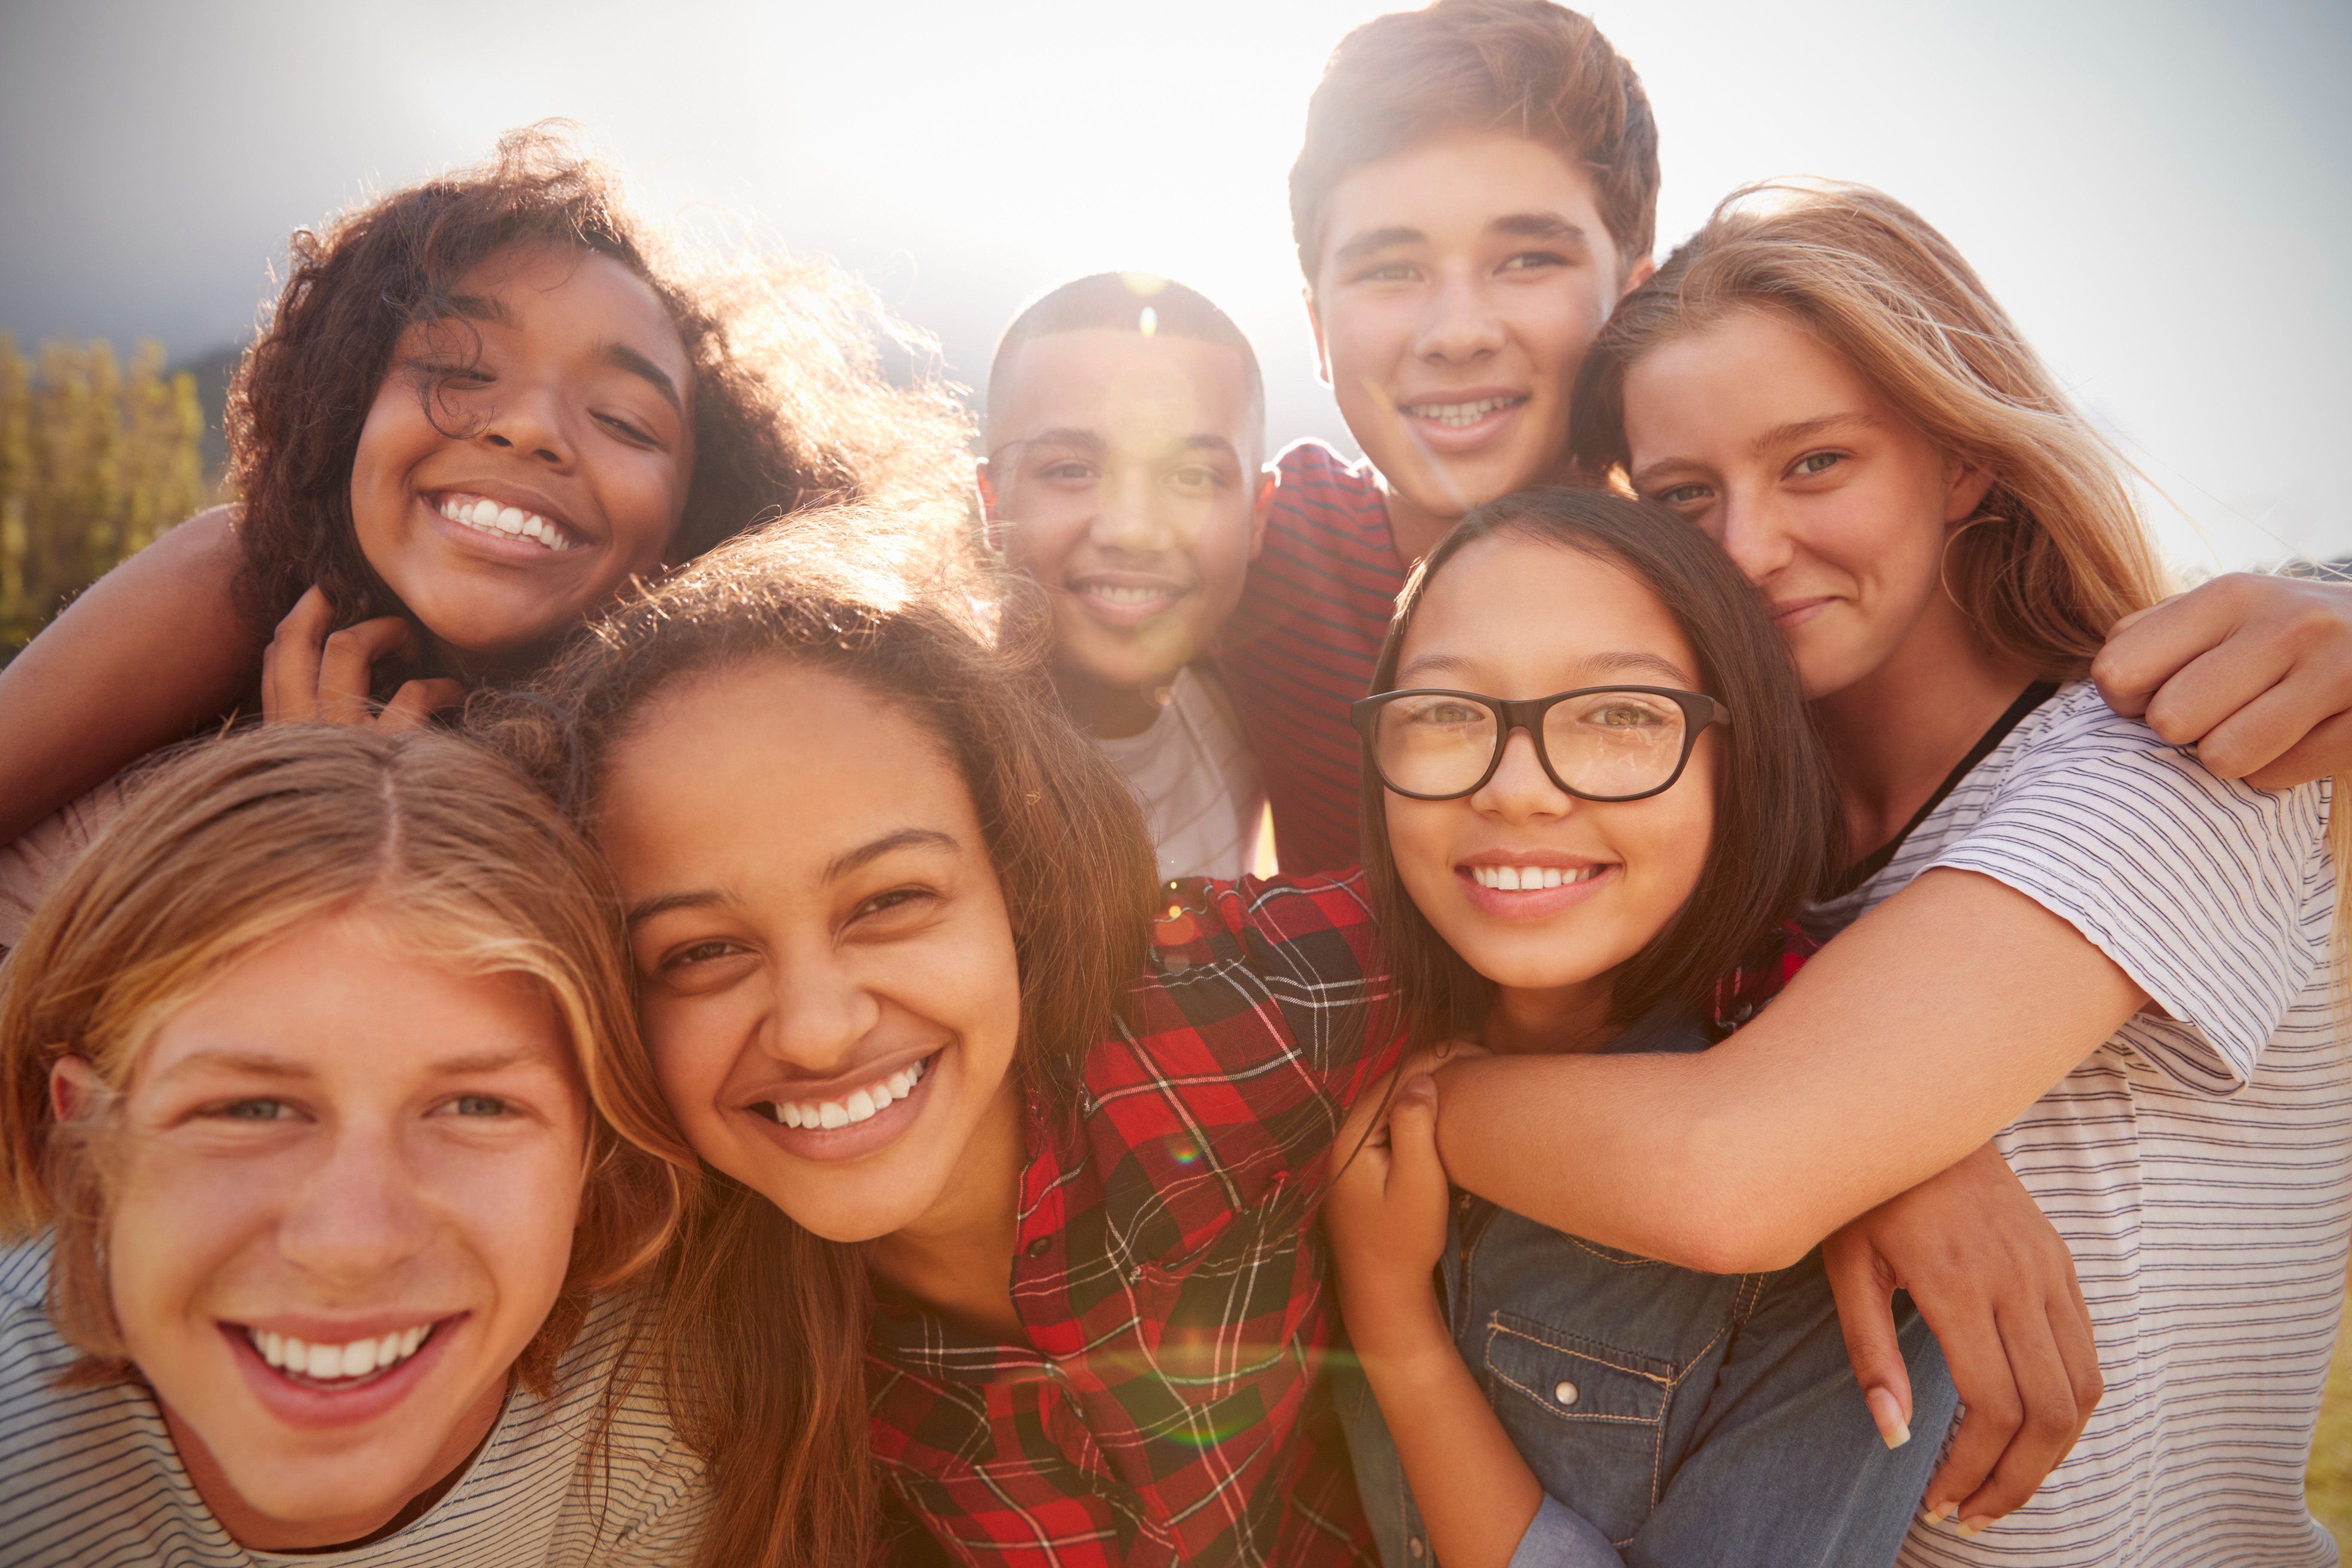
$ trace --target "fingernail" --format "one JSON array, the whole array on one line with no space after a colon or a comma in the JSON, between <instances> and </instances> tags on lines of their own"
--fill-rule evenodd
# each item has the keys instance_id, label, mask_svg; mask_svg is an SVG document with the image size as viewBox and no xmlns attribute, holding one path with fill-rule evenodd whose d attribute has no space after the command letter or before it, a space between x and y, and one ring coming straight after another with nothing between
<instances>
[{"instance_id":1,"label":"fingernail","mask_svg":"<svg viewBox=\"0 0 2352 1568\"><path fill-rule=\"evenodd\" d=\"M1901 1413L1899 1403L1891 1392L1883 1388L1874 1388L1866 1394L1866 1404L1885 1445L1890 1450L1899 1448L1910 1441L1911 1433Z\"/></svg>"},{"instance_id":2,"label":"fingernail","mask_svg":"<svg viewBox=\"0 0 2352 1568\"><path fill-rule=\"evenodd\" d=\"M1989 1529L1994 1520L1990 1516L1973 1516L1961 1521L1957 1525L1958 1533L1964 1538L1972 1538Z\"/></svg>"},{"instance_id":3,"label":"fingernail","mask_svg":"<svg viewBox=\"0 0 2352 1568\"><path fill-rule=\"evenodd\" d=\"M1926 1516L1931 1523L1939 1523L1953 1511L1956 1505L1950 1502L1940 1502L1930 1505L1926 1511Z\"/></svg>"}]
</instances>

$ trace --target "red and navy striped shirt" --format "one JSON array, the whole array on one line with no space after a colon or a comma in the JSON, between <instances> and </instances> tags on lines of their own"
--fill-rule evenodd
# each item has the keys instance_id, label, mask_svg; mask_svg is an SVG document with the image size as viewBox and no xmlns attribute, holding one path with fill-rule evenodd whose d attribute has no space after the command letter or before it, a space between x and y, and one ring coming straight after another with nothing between
<instances>
[{"instance_id":1,"label":"red and navy striped shirt","mask_svg":"<svg viewBox=\"0 0 2352 1568\"><path fill-rule=\"evenodd\" d=\"M1365 695L1408 567L1395 546L1381 489L1369 465L1350 466L1320 443L1301 440L1278 457L1280 483L1258 559L1252 564L1244 595L1224 632L1220 659L1247 740L1255 753L1272 805L1276 853L1285 872L1333 871L1358 864L1360 747L1348 718L1349 704Z\"/></svg>"},{"instance_id":2,"label":"red and navy striped shirt","mask_svg":"<svg viewBox=\"0 0 2352 1568\"><path fill-rule=\"evenodd\" d=\"M1390 1015L1360 872L1340 879L1180 885L1178 903L1156 927L1150 971L1131 993L1127 1017L1087 1051L1075 1106L1060 1113L1032 1104L1011 1292L1027 1342L1009 1345L877 1286L866 1359L874 1453L909 1511L961 1563L1083 1568L1219 1564L1233 1568L1376 1568L1336 1416L1317 1379L1337 1322L1318 1218L1337 1134L1354 1098L1398 1060L1402 1040L1375 1021Z\"/></svg>"}]
</instances>

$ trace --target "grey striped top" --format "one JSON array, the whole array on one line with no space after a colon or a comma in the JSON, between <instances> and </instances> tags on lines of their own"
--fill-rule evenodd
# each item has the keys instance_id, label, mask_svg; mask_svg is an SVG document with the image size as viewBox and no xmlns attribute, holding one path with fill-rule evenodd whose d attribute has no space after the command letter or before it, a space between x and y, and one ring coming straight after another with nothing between
<instances>
[{"instance_id":1,"label":"grey striped top","mask_svg":"<svg viewBox=\"0 0 2352 1568\"><path fill-rule=\"evenodd\" d=\"M0 1563L24 1568L559 1568L688 1563L703 1507L699 1462L677 1443L656 1390L642 1384L619 1404L600 1464L589 1447L629 1314L625 1298L603 1300L558 1366L558 1395L548 1402L517 1387L466 1476L428 1513L389 1537L349 1551L285 1554L244 1549L216 1524L184 1472L152 1394L139 1382L61 1392L52 1383L79 1355L52 1331L44 1308L50 1247L46 1237L0 1252Z\"/></svg>"},{"instance_id":2,"label":"grey striped top","mask_svg":"<svg viewBox=\"0 0 2352 1568\"><path fill-rule=\"evenodd\" d=\"M2029 1505L1971 1542L1920 1520L1900 1561L1911 1565L2033 1564L2035 1568L2335 1564L2338 1554L2304 1503L2304 1469L2338 1321L2352 1224L2352 1055L2329 991L2336 871L2325 842L2329 794L2324 784L2273 794L2222 782L2077 682L2027 716L1909 837L1888 866L1853 895L1816 912L1822 928L1840 926L1934 866L1991 876L2067 920L2179 1021L2136 1016L2000 1135L1999 1147L2070 1245L2095 1321L2107 1392L2078 1444Z\"/></svg>"}]
</instances>

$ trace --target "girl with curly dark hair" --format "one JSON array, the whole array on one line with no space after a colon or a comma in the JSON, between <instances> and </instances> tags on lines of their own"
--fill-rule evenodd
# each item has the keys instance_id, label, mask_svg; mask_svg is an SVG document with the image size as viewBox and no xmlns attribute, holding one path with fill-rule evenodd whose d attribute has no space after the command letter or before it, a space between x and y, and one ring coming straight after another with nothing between
<instances>
[{"instance_id":1,"label":"girl with curly dark hair","mask_svg":"<svg viewBox=\"0 0 2352 1568\"><path fill-rule=\"evenodd\" d=\"M879 373L877 335L911 343L865 289L831 268L808 263L718 264L627 210L614 172L577 151L559 127L510 132L487 163L394 192L291 241L289 275L267 329L247 353L228 403L233 504L192 520L86 595L0 676L0 723L14 742L0 769L0 842L7 841L138 756L240 709L287 717L412 724L475 685L515 679L625 584L695 556L761 516L833 501L938 497L957 482L963 416L938 384L895 388Z\"/></svg>"}]
</instances>

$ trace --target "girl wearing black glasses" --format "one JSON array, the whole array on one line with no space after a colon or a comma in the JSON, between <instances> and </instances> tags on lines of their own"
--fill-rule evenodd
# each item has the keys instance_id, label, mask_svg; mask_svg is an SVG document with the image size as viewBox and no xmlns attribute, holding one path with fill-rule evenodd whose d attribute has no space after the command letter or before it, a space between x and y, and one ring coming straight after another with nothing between
<instances>
[{"instance_id":1,"label":"girl wearing black glasses","mask_svg":"<svg viewBox=\"0 0 2352 1568\"><path fill-rule=\"evenodd\" d=\"M1414 1047L1509 1053L1701 1051L1738 1026L1800 958L1782 923L1820 884L1839 832L1835 794L1788 656L1762 605L1719 551L1666 510L1594 489L1511 497L1465 521L1409 582L1356 722L1365 748L1364 840L1368 879ZM1341 1393L1361 1490L1390 1568L1488 1563L1893 1563L1937 1454L1933 1441L1889 1448L1855 1391L1818 1251L1777 1274L1707 1275L1601 1246L1450 1189L1434 1145L1433 1081L1412 1075L1387 1103L1368 1096L1339 1147L1365 1142L1327 1204L1347 1322L1368 1383ZM1941 1431L1955 1399L1933 1337L1906 1306L1901 1333L1923 1431Z\"/></svg>"}]
</instances>

